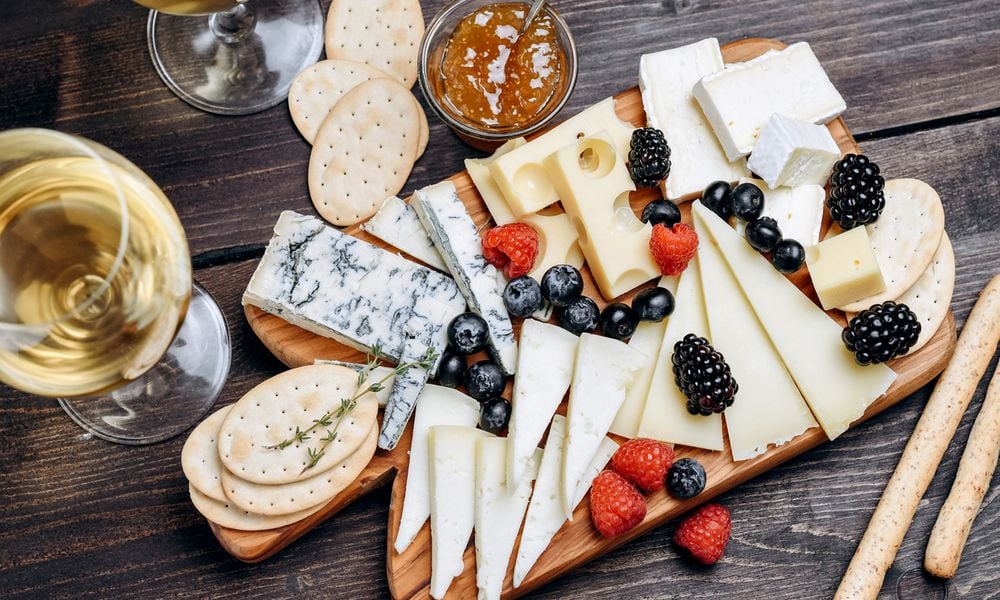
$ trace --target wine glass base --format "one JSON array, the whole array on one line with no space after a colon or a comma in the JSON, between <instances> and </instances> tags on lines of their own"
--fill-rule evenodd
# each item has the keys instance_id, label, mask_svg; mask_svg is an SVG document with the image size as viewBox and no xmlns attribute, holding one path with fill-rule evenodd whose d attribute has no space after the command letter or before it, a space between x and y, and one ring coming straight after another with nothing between
<instances>
[{"instance_id":1,"label":"wine glass base","mask_svg":"<svg viewBox=\"0 0 1000 600\"><path fill-rule=\"evenodd\" d=\"M272 107L286 100L292 80L298 73L318 60L324 44L323 11L318 0L248 0L243 5L253 15L245 30L232 35L223 35L218 26L217 16L178 16L151 11L147 25L147 41L154 65L161 78L176 95L191 105L206 112L225 115L252 114Z\"/></svg>"},{"instance_id":2,"label":"wine glass base","mask_svg":"<svg viewBox=\"0 0 1000 600\"><path fill-rule=\"evenodd\" d=\"M201 286L195 282L188 311L177 335L162 359L143 376L106 394L94 397L69 400L59 398L59 403L67 414L81 427L99 438L120 444L141 445L163 441L184 432L201 419L214 405L228 376L231 357L230 341L225 318L216 302Z\"/></svg>"}]
</instances>

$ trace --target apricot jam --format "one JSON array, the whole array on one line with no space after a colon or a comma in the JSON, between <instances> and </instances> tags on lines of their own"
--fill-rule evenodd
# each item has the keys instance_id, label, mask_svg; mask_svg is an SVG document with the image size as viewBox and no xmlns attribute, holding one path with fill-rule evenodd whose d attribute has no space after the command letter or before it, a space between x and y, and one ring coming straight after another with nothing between
<instances>
[{"instance_id":1,"label":"apricot jam","mask_svg":"<svg viewBox=\"0 0 1000 600\"><path fill-rule=\"evenodd\" d=\"M442 67L444 100L468 121L489 128L518 127L529 123L545 109L565 73L566 61L558 42L556 25L550 15L541 12L525 32L521 33L529 7L528 3L491 3L480 8L463 19L455 29L444 52Z\"/></svg>"}]
</instances>

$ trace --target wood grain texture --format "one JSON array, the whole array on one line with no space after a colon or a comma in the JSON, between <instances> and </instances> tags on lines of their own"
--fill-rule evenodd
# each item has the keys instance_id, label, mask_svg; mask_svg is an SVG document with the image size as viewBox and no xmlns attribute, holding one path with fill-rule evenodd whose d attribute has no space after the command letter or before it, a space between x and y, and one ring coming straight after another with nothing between
<instances>
[{"instance_id":1,"label":"wood grain texture","mask_svg":"<svg viewBox=\"0 0 1000 600\"><path fill-rule=\"evenodd\" d=\"M755 35L810 40L848 102L847 120L869 154L892 176L920 177L941 191L959 266L953 308L959 327L983 283L1000 269L1000 117L1000 70L996 61L1000 5L994 1L825 0L798 2L783 0L557 0L583 50L582 79L567 111L574 111L634 82L638 54L715 35L724 41ZM362 498L266 563L247 565L229 557L188 502L178 458L182 439L146 448L125 448L78 437L80 432L52 402L0 388L0 597L37 598L386 598L388 586L385 570L389 488ZM304 182L308 149L281 108L239 120L201 114L174 98L156 77L145 50L145 11L125 0L62 0L61 2L0 2L0 128L42 125L85 134L124 152L166 186L190 234L200 264L232 263L200 270L196 275L224 305L234 342L234 368L219 404L227 404L284 367L251 334L238 302L257 260L242 260L264 245L281 208L310 209ZM734 533L725 560L708 570L690 565L671 547L672 525L661 527L535 591L531 598L678 598L728 600L759 598L817 600L831 597L930 391L928 387L855 429L720 496L734 516ZM1000 487L995 480L975 525L958 574L948 585L951 599L1000 599L1000 544ZM932 484L886 580L883 600L896 599L895 581L921 564L926 540L952 479L986 386L982 386ZM469 151L432 119L431 146L407 186L412 190L458 170ZM918 588L902 600L930 598ZM427 17L442 2L423 2Z\"/></svg>"},{"instance_id":2,"label":"wood grain texture","mask_svg":"<svg viewBox=\"0 0 1000 600\"><path fill-rule=\"evenodd\" d=\"M285 208L313 212L305 180L310 147L295 130L285 105L240 119L200 113L173 96L156 75L146 50L145 9L124 0L64 0L35 9L36 2L0 2L0 129L18 126L48 126L89 137L122 152L158 181L177 208L196 254L246 244L264 245L278 213ZM636 83L639 55L716 35L723 43L753 36L809 41L849 105L845 118L857 135L1000 107L1000 67L994 57L1000 54L1000 4L993 0L948 1L930 0L809 0L565 0L555 3L571 27L581 56L578 86L562 114L571 115L602 98ZM425 156L417 163L405 192L430 184L460 170L469 152L438 119L431 119L431 141ZM422 2L426 20L444 4L444 0Z\"/></svg>"}]
</instances>

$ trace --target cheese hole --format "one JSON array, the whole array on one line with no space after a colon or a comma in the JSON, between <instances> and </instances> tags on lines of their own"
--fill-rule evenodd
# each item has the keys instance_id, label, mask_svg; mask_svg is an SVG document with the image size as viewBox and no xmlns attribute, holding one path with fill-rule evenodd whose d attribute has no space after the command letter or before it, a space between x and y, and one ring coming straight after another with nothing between
<instances>
[{"instance_id":1,"label":"cheese hole","mask_svg":"<svg viewBox=\"0 0 1000 600\"><path fill-rule=\"evenodd\" d=\"M616 162L616 153L609 143L599 139L588 139L579 144L578 164L581 171L595 179L600 179L605 177L610 173Z\"/></svg>"}]
</instances>

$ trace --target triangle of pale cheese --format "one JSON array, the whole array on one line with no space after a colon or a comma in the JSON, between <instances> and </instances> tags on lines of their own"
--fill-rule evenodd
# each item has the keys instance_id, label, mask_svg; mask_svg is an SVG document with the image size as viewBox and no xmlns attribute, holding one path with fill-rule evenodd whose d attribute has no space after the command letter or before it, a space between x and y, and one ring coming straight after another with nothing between
<instances>
[{"instance_id":1,"label":"triangle of pale cheese","mask_svg":"<svg viewBox=\"0 0 1000 600\"><path fill-rule=\"evenodd\" d=\"M800 391L829 438L834 439L849 428L851 423L860 418L871 403L884 394L896 377L895 372L883 365L859 366L841 340L842 328L750 246L725 222L698 201L693 204L693 213L700 230L706 233L716 244Z\"/></svg>"}]
</instances>

